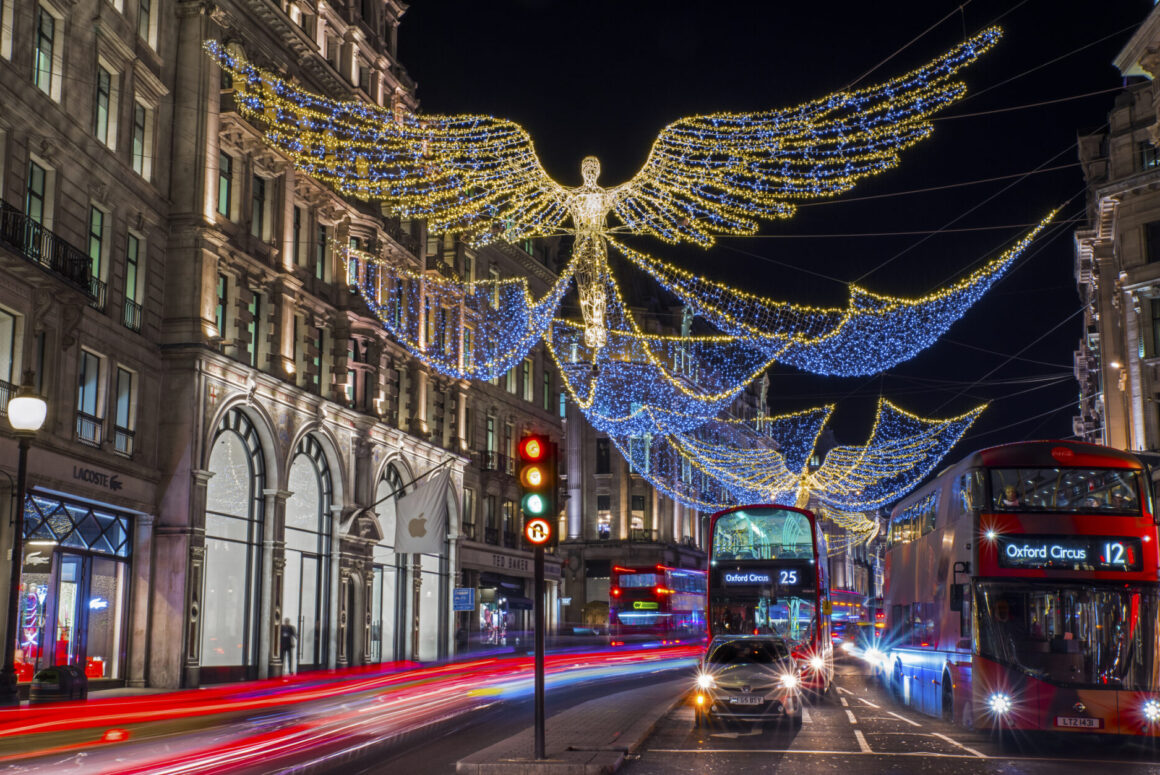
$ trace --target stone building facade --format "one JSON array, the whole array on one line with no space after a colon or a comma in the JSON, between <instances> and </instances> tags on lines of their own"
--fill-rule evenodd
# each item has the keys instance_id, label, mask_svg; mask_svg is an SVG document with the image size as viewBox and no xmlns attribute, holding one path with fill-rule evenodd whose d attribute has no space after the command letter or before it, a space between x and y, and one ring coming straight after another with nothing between
<instances>
[{"instance_id":1,"label":"stone building facade","mask_svg":"<svg viewBox=\"0 0 1160 775\"><path fill-rule=\"evenodd\" d=\"M531 555L514 539L506 504L517 499L507 435L534 429L560 437L559 386L540 349L498 385L472 385L432 373L389 337L349 287L334 244L354 244L418 271L476 277L526 275L545 287L551 281L552 245L534 255L510 245L476 253L453 241L428 240L423 225L389 218L371 203L343 199L305 176L262 143L259 131L234 111L232 86L201 49L212 38L331 97L415 106L414 87L394 54L403 3L386 0L337 5L301 1L152 4L149 0L20 0L0 5L0 102L11 108L0 114L0 393L10 393L27 370L49 403L49 418L28 456L27 552L17 639L24 671L65 660L84 664L94 682L183 688L312 668L448 656L462 646L457 629L481 633L480 619L452 611L453 589L467 586L492 606L491 625L521 627ZM396 555L394 501L439 465L452 469L449 524L442 553ZM0 470L15 473L16 443L5 425L0 432ZM291 654L281 648L284 621L296 630ZM559 578L559 562L549 561L549 578Z\"/></svg>"},{"instance_id":2,"label":"stone building facade","mask_svg":"<svg viewBox=\"0 0 1160 775\"><path fill-rule=\"evenodd\" d=\"M1081 439L1137 452L1160 451L1160 117L1156 75L1160 70L1160 9L1154 9L1114 61L1125 78L1125 89L1118 94L1102 131L1079 137L1079 154L1087 184L1087 225L1075 232L1075 274L1084 309L1084 334L1075 353L1075 373L1081 387L1079 414L1074 419L1075 434Z\"/></svg>"}]
</instances>

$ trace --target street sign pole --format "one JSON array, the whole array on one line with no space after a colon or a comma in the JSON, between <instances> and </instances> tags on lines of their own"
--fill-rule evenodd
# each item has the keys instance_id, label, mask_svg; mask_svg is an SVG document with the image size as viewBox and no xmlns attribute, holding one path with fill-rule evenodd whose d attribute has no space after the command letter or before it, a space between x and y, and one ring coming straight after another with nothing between
<instances>
[{"instance_id":1,"label":"street sign pole","mask_svg":"<svg viewBox=\"0 0 1160 775\"><path fill-rule=\"evenodd\" d=\"M534 671L535 759L545 759L545 718L544 695L545 673L545 594L544 547L541 543L534 548L534 585L535 589L534 608Z\"/></svg>"}]
</instances>

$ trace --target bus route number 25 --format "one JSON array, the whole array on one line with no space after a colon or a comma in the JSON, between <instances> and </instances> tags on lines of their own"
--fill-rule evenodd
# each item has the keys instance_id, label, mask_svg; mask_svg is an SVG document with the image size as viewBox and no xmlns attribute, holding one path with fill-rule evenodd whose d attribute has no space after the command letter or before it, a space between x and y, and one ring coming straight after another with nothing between
<instances>
[{"instance_id":1,"label":"bus route number 25","mask_svg":"<svg viewBox=\"0 0 1160 775\"><path fill-rule=\"evenodd\" d=\"M779 571L779 584L784 585L798 585L798 570L786 570L784 569Z\"/></svg>"}]
</instances>

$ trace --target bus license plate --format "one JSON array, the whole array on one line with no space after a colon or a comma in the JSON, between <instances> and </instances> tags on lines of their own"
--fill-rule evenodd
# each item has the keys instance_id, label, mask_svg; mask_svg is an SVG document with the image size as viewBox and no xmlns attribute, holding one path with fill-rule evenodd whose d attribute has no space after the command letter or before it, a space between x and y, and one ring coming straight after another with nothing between
<instances>
[{"instance_id":1,"label":"bus license plate","mask_svg":"<svg viewBox=\"0 0 1160 775\"><path fill-rule=\"evenodd\" d=\"M764 696L756 695L742 695L729 698L729 702L732 704L743 705L761 705L765 700Z\"/></svg>"},{"instance_id":2,"label":"bus license plate","mask_svg":"<svg viewBox=\"0 0 1160 775\"><path fill-rule=\"evenodd\" d=\"M1100 718L1072 717L1057 716L1055 721L1056 727L1075 728L1103 728L1104 724L1104 720Z\"/></svg>"}]
</instances>

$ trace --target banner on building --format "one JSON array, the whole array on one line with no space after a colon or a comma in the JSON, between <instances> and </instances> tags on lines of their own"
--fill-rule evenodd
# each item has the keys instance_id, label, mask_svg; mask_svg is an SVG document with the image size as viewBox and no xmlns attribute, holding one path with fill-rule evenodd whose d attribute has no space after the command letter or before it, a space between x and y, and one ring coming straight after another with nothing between
<instances>
[{"instance_id":1,"label":"banner on building","mask_svg":"<svg viewBox=\"0 0 1160 775\"><path fill-rule=\"evenodd\" d=\"M429 476L411 492L396 500L396 523L394 552L398 554L414 553L431 554L441 554L444 549L444 539L447 534L448 518L448 495L450 487L450 469L445 468Z\"/></svg>"}]
</instances>

